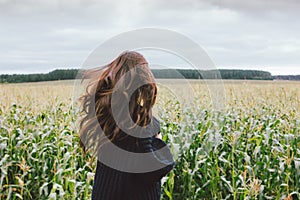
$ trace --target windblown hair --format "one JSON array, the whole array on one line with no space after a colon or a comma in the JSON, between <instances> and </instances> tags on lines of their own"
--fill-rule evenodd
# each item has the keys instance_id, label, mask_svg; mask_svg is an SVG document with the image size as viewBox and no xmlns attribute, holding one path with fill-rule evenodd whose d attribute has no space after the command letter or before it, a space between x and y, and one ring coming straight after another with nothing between
<instances>
[{"instance_id":1,"label":"windblown hair","mask_svg":"<svg viewBox=\"0 0 300 200\"><path fill-rule=\"evenodd\" d=\"M116 120L113 115L112 106L117 106L118 114L122 114L126 108L129 109L130 118L136 125L145 126L151 122L152 116L152 108L155 102L157 93L157 88L154 80L154 76L148 66L148 63L142 55L133 51L125 51L108 65L99 68L88 70L84 73L82 80L88 79L88 83L85 92L80 98L82 115L79 125L79 133L81 141L81 144L85 152L94 149L95 153L106 143L109 138L110 141L119 140L129 135L123 133L118 124L127 122L129 120L125 118L123 122L117 121ZM123 89L121 93L123 97L127 99L127 102L117 101L115 105L112 104L112 98L113 94L116 90L116 86L122 87ZM134 91L137 81L144 83ZM123 105L129 102L129 105Z\"/></svg>"}]
</instances>

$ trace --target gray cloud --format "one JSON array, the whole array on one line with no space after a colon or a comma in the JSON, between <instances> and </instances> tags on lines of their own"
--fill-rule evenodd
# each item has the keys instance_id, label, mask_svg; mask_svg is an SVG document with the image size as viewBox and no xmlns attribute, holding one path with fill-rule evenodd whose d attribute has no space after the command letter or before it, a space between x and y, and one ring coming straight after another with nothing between
<instances>
[{"instance_id":1,"label":"gray cloud","mask_svg":"<svg viewBox=\"0 0 300 200\"><path fill-rule=\"evenodd\" d=\"M87 56L97 45L115 35L129 30L146 27L165 28L183 33L203 46L219 67L232 68L249 68L266 69L278 74L280 68L287 67L282 73L300 74L300 36L299 12L300 4L295 0L286 0L263 1L255 0L241 3L233 0L219 1L176 0L172 1L163 0L145 1L132 0L126 1L98 1L94 0L54 1L47 0L43 1L31 0L18 1L14 0L0 0L0 73L7 72L17 72L48 71L54 68L78 67ZM161 59L155 56L154 60Z\"/></svg>"},{"instance_id":2,"label":"gray cloud","mask_svg":"<svg viewBox=\"0 0 300 200\"><path fill-rule=\"evenodd\" d=\"M229 0L221 1L215 0L211 0L213 1L207 1L211 4L222 8L226 8L234 10L243 12L247 12L248 14L255 15L258 13L271 14L271 13L296 12L300 6L300 2L297 0L271 0L273 1L268 0L264 1L260 0L245 1Z\"/></svg>"}]
</instances>

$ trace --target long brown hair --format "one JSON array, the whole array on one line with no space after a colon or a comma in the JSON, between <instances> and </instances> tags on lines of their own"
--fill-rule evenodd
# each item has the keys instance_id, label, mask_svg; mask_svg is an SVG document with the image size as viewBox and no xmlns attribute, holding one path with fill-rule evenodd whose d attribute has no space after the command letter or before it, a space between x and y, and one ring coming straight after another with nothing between
<instances>
[{"instance_id":1,"label":"long brown hair","mask_svg":"<svg viewBox=\"0 0 300 200\"><path fill-rule=\"evenodd\" d=\"M120 122L116 122L112 112L112 96L115 89L116 85L120 85L126 89L122 91L122 95L127 98L128 98L129 106L120 106L127 102L119 102L119 112L122 113L124 108L129 108L129 111L131 119L136 125L144 126L150 123L152 118L152 108L156 100L157 90L153 75L144 57L139 53L132 51L125 51L109 64L99 68L88 70L84 73L83 80L89 79L85 92L80 98L82 115L79 125L79 133L81 141L81 144L85 152L94 149L96 153L108 138L111 141L123 139L125 134L120 134L122 131L118 125ZM129 91L135 87L134 79L145 83L132 92ZM125 74L130 74L124 79Z\"/></svg>"}]
</instances>

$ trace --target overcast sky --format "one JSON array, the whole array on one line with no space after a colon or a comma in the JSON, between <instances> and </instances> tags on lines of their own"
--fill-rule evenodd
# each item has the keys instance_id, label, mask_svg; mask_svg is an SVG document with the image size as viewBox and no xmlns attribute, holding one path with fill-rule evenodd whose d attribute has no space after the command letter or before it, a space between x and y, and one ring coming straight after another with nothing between
<instances>
[{"instance_id":1,"label":"overcast sky","mask_svg":"<svg viewBox=\"0 0 300 200\"><path fill-rule=\"evenodd\" d=\"M205 49L218 68L251 69L269 70L273 75L280 74L300 74L300 1L294 0L253 0L249 1L227 0L204 1L196 0L150 0L146 1L130 0L123 1L111 0L104 1L90 0L45 0L41 1L35 0L0 0L0 73L24 73L47 72L57 68L78 68L91 51L103 42L112 37L125 31L147 27L164 28L182 33L195 41ZM158 57L158 55L152 56L146 53L146 57L150 63L157 61L154 59L164 59L167 64L174 65L174 61Z\"/></svg>"}]
</instances>

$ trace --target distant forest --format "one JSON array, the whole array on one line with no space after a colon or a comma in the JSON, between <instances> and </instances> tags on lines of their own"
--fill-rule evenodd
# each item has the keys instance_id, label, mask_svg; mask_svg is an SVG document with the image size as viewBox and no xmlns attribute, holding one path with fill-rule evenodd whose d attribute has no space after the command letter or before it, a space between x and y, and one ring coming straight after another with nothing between
<instances>
[{"instance_id":1,"label":"distant forest","mask_svg":"<svg viewBox=\"0 0 300 200\"><path fill-rule=\"evenodd\" d=\"M279 76L274 76L273 75L274 79L279 80L295 80L299 81L300 79L300 75L277 75Z\"/></svg>"},{"instance_id":2,"label":"distant forest","mask_svg":"<svg viewBox=\"0 0 300 200\"><path fill-rule=\"evenodd\" d=\"M223 69L217 70L200 71L192 69L152 69L155 78L176 79L180 78L191 79L216 79L220 78L225 79L233 79L256 80L300 80L300 75L294 76L272 76L270 72L255 70L233 70ZM17 74L7 75L9 74L0 75L0 83L10 83L33 82L47 81L60 80L66 80L73 79L81 77L77 75L79 70L77 69L58 69L48 73L30 74Z\"/></svg>"},{"instance_id":3,"label":"distant forest","mask_svg":"<svg viewBox=\"0 0 300 200\"><path fill-rule=\"evenodd\" d=\"M6 74L0 75L0 83L12 83L31 82L50 81L58 80L62 80L75 79L77 75L78 71L78 69L58 69L60 70L55 70L48 73L27 74L14 74L10 75Z\"/></svg>"}]
</instances>

